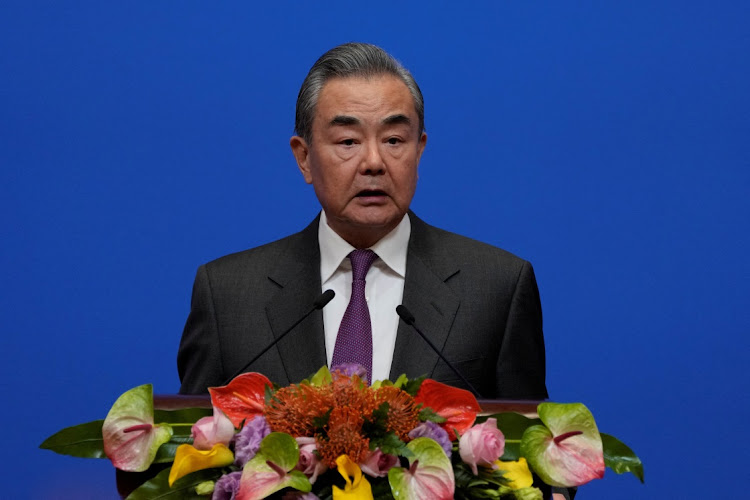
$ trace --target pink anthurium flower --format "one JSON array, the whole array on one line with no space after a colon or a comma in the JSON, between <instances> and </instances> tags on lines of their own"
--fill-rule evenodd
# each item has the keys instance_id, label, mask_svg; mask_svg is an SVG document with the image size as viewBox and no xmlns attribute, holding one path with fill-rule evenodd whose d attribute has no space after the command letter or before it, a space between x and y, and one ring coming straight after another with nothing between
<instances>
[{"instance_id":1,"label":"pink anthurium flower","mask_svg":"<svg viewBox=\"0 0 750 500\"><path fill-rule=\"evenodd\" d=\"M222 410L236 428L239 428L244 420L250 421L259 415L263 414L265 403L265 386L271 387L273 385L268 378L258 373L244 373L234 378L227 386L209 388L213 406Z\"/></svg>"},{"instance_id":2,"label":"pink anthurium flower","mask_svg":"<svg viewBox=\"0 0 750 500\"><path fill-rule=\"evenodd\" d=\"M459 440L459 452L462 460L470 466L474 475L478 474L477 465L488 465L492 466L494 461L498 460L504 453L505 441L504 434L497 428L497 422L495 418L489 418L484 423L475 425L464 433Z\"/></svg>"},{"instance_id":3,"label":"pink anthurium flower","mask_svg":"<svg viewBox=\"0 0 750 500\"><path fill-rule=\"evenodd\" d=\"M228 445L234 434L234 426L231 421L221 410L214 406L212 416L199 419L192 427L191 434L194 440L193 446L197 449L202 450L208 450L218 443Z\"/></svg>"},{"instance_id":4,"label":"pink anthurium flower","mask_svg":"<svg viewBox=\"0 0 750 500\"><path fill-rule=\"evenodd\" d=\"M145 471L151 465L160 446L170 440L173 433L172 428L165 424L155 425L153 418L153 390L151 384L145 384L127 391L118 398L110 410L103 424L102 433L105 454L109 457L115 467L125 471L138 472Z\"/></svg>"},{"instance_id":5,"label":"pink anthurium flower","mask_svg":"<svg viewBox=\"0 0 750 500\"><path fill-rule=\"evenodd\" d=\"M409 468L394 467L389 470L388 478L394 498L414 499L449 500L454 499L455 480L451 463L440 444L430 438L420 437L407 444L407 448L414 454L409 458L410 464Z\"/></svg>"},{"instance_id":6,"label":"pink anthurium flower","mask_svg":"<svg viewBox=\"0 0 750 500\"><path fill-rule=\"evenodd\" d=\"M581 403L560 404L554 403L541 403L538 407L538 414L545 426L538 425L527 428L523 435L521 443L521 453L528 461L532 469L544 482L553 486L570 487L582 485L594 479L603 477L605 469L602 441L593 417L587 408Z\"/></svg>"},{"instance_id":7,"label":"pink anthurium flower","mask_svg":"<svg viewBox=\"0 0 750 500\"><path fill-rule=\"evenodd\" d=\"M290 487L303 492L309 492L312 486L307 477L300 470L293 470L299 460L299 447L294 438L284 433L273 432L264 438L257 453L243 468L239 490L236 496L236 500L260 500L283 488Z\"/></svg>"}]
</instances>

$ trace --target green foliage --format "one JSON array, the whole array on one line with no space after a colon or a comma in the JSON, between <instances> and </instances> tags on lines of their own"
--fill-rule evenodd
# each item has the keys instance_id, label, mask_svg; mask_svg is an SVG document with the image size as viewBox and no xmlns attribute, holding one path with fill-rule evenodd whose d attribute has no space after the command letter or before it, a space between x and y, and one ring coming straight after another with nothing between
<instances>
[{"instance_id":1,"label":"green foliage","mask_svg":"<svg viewBox=\"0 0 750 500\"><path fill-rule=\"evenodd\" d=\"M611 435L600 433L602 441L603 447L605 465L611 469L617 474L621 474L629 472L636 476L643 484L644 476L643 464L636 454L626 445Z\"/></svg>"},{"instance_id":2,"label":"green foliage","mask_svg":"<svg viewBox=\"0 0 750 500\"><path fill-rule=\"evenodd\" d=\"M187 475L177 480L171 488L168 483L170 469L166 468L150 480L146 482L131 493L125 500L206 500L207 496L201 496L196 493L196 487L206 481L216 481L225 471L218 468L201 470Z\"/></svg>"},{"instance_id":3,"label":"green foliage","mask_svg":"<svg viewBox=\"0 0 750 500\"><path fill-rule=\"evenodd\" d=\"M416 396L423 382L427 377L423 375L415 379L411 379L405 382L401 388L403 390L413 397L417 397Z\"/></svg>"},{"instance_id":4,"label":"green foliage","mask_svg":"<svg viewBox=\"0 0 750 500\"><path fill-rule=\"evenodd\" d=\"M446 418L442 417L435 412L432 408L422 408L419 413L418 417L420 421L424 422L425 421L429 421L440 424L445 422Z\"/></svg>"},{"instance_id":5,"label":"green foliage","mask_svg":"<svg viewBox=\"0 0 750 500\"><path fill-rule=\"evenodd\" d=\"M314 427L321 430L327 426L331 415L332 407L323 414L314 418L312 422Z\"/></svg>"},{"instance_id":6,"label":"green foliage","mask_svg":"<svg viewBox=\"0 0 750 500\"><path fill-rule=\"evenodd\" d=\"M323 366L312 376L310 380L310 385L314 386L318 386L327 385L332 383L332 376L327 366Z\"/></svg>"},{"instance_id":7,"label":"green foliage","mask_svg":"<svg viewBox=\"0 0 750 500\"><path fill-rule=\"evenodd\" d=\"M485 467L480 467L476 476L466 464L460 462L453 464L456 483L456 489L455 498L468 500L483 499L512 500L542 500L543 496L541 490L534 487L523 488L515 490L508 487L503 472Z\"/></svg>"},{"instance_id":8,"label":"green foliage","mask_svg":"<svg viewBox=\"0 0 750 500\"><path fill-rule=\"evenodd\" d=\"M102 431L103 419L90 422L66 428L54 434L45 440L40 446L41 449L48 449L60 454L84 458L107 458L104 452L103 445Z\"/></svg>"},{"instance_id":9,"label":"green foliage","mask_svg":"<svg viewBox=\"0 0 750 500\"><path fill-rule=\"evenodd\" d=\"M176 450L181 444L193 444L193 439L188 435L173 435L168 442L161 445L157 451L156 455L152 463L170 463L174 461Z\"/></svg>"}]
</instances>

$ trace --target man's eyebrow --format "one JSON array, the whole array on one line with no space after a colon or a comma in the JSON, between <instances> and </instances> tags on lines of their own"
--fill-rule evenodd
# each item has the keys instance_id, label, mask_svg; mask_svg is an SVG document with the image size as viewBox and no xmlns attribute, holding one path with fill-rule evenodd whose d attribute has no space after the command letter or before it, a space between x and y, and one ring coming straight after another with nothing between
<instances>
[{"instance_id":1,"label":"man's eyebrow","mask_svg":"<svg viewBox=\"0 0 750 500\"><path fill-rule=\"evenodd\" d=\"M407 116L403 114L396 114L387 117L381 121L384 125L398 124L402 124L411 125L411 119Z\"/></svg>"},{"instance_id":2,"label":"man's eyebrow","mask_svg":"<svg viewBox=\"0 0 750 500\"><path fill-rule=\"evenodd\" d=\"M328 124L334 126L339 126L356 125L360 123L359 119L355 117L346 115L336 115Z\"/></svg>"}]
</instances>

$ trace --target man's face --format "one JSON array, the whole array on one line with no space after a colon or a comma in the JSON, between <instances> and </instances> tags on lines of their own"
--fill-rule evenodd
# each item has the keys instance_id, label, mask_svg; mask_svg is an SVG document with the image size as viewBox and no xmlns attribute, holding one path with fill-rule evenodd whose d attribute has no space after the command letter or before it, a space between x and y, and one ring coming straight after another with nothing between
<instances>
[{"instance_id":1,"label":"man's face","mask_svg":"<svg viewBox=\"0 0 750 500\"><path fill-rule=\"evenodd\" d=\"M329 226L352 245L359 248L371 246L398 225L408 209L416 188L418 163L426 142L426 134L419 132L419 121L410 92L401 80L390 74L367 79L356 77L331 79L324 85L319 95L312 127L312 139L310 143L296 136L291 139L290 144L305 181L312 184L328 219Z\"/></svg>"}]
</instances>

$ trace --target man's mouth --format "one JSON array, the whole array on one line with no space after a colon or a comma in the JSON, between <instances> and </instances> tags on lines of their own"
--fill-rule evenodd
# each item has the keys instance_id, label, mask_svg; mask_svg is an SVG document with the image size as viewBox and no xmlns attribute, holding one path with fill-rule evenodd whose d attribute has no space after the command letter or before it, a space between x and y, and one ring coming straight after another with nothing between
<instances>
[{"instance_id":1,"label":"man's mouth","mask_svg":"<svg viewBox=\"0 0 750 500\"><path fill-rule=\"evenodd\" d=\"M358 192L356 196L357 197L380 197L387 196L387 195L384 191L380 190L363 190L359 192Z\"/></svg>"}]
</instances>

